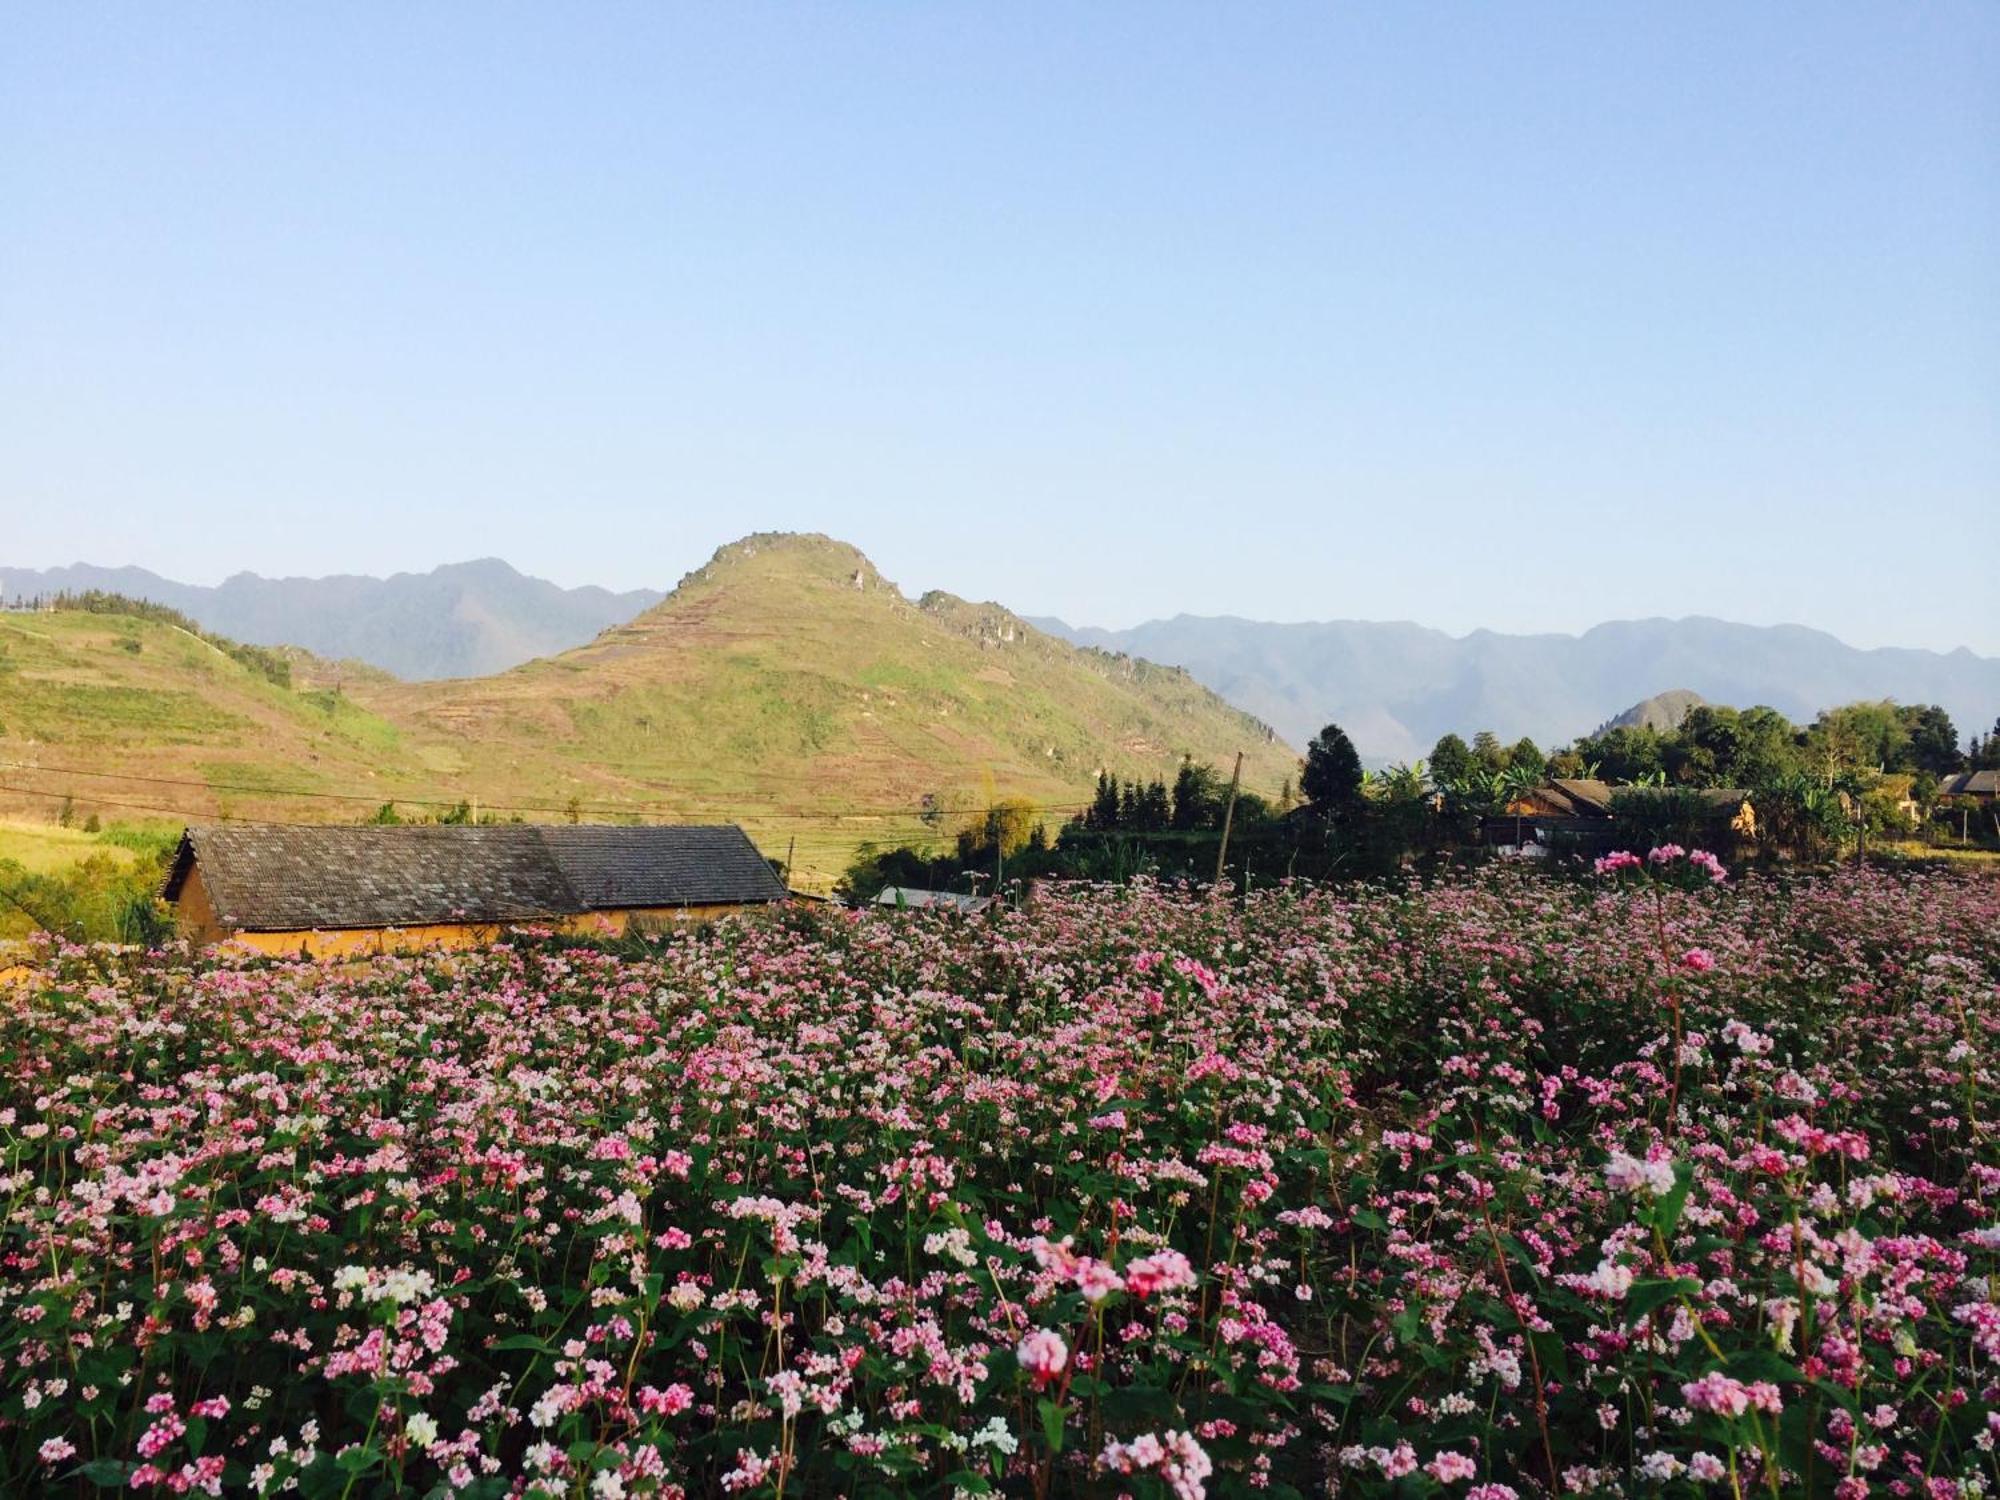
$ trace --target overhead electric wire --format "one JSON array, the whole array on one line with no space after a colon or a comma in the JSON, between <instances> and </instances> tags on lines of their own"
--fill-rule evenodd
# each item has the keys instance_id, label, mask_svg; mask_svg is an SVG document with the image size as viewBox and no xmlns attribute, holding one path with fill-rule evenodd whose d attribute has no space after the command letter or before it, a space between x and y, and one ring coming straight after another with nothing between
<instances>
[{"instance_id":1,"label":"overhead electric wire","mask_svg":"<svg viewBox=\"0 0 2000 1500\"><path fill-rule=\"evenodd\" d=\"M931 818L992 812L998 803L939 805L927 809L909 804L877 807L856 806L809 811L745 811L740 800L723 801L713 797L655 799L671 810L684 813L726 812L741 821L756 823L786 822L831 828L856 820L868 820L879 831L882 825L921 825L943 838L951 835L931 826ZM207 793L236 792L259 798L302 798L384 805L454 808L476 800L466 795L435 797L384 793L343 793L155 776L0 760L0 767L46 778L68 776L186 788ZM476 798L481 812L569 814L585 810L630 817L642 809L632 803L548 804L491 802ZM134 802L87 791L85 799L105 805L175 817L189 817L187 810ZM76 795L72 789L0 785L0 790L57 798ZM1028 802L1034 813L1075 812L1091 805L1083 802ZM248 820L224 814L223 821L282 821L274 819Z\"/></svg>"}]
</instances>

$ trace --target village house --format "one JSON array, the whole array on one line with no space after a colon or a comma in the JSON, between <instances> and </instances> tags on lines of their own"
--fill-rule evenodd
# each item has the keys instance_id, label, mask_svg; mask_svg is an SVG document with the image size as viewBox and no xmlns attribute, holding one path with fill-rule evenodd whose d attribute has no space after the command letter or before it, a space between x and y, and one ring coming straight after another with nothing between
<instances>
[{"instance_id":1,"label":"village house","mask_svg":"<svg viewBox=\"0 0 2000 1500\"><path fill-rule=\"evenodd\" d=\"M1938 787L1939 797L1965 797L1985 805L1992 805L2000 796L2000 770L1985 769L1956 773L1942 778Z\"/></svg>"},{"instance_id":2,"label":"village house","mask_svg":"<svg viewBox=\"0 0 2000 1500\"><path fill-rule=\"evenodd\" d=\"M744 911L786 899L786 886L740 828L733 826L513 825L432 825L375 827L240 825L186 828L163 889L189 938L202 943L230 942L268 953L346 956L425 947L463 947L489 940L511 926L536 925L567 933L618 935Z\"/></svg>"},{"instance_id":3,"label":"village house","mask_svg":"<svg viewBox=\"0 0 2000 1500\"><path fill-rule=\"evenodd\" d=\"M1501 814L1482 819L1482 837L1487 844L1503 847L1547 846L1562 843L1582 851L1605 844L1612 836L1616 820L1615 799L1625 797L1665 796L1669 788L1616 786L1598 779L1556 778L1515 795ZM1757 833L1756 813L1746 789L1705 788L1697 790L1716 835L1726 834L1735 839L1752 839Z\"/></svg>"},{"instance_id":4,"label":"village house","mask_svg":"<svg viewBox=\"0 0 2000 1500\"><path fill-rule=\"evenodd\" d=\"M1990 820L1995 834L2000 834L2000 769L1983 769L1956 773L1941 779L1938 789L1938 806L1948 825L1955 819L1961 837L1970 837L1975 817L1982 822Z\"/></svg>"}]
</instances>

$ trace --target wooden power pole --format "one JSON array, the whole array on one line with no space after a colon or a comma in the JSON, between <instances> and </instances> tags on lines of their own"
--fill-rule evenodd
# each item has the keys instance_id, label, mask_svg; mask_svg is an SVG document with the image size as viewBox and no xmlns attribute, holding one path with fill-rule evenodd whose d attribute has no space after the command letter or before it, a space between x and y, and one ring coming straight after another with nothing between
<instances>
[{"instance_id":1,"label":"wooden power pole","mask_svg":"<svg viewBox=\"0 0 2000 1500\"><path fill-rule=\"evenodd\" d=\"M1240 749L1236 754L1219 847L1214 883L1219 887L1224 877L1227 850L1233 823L1233 811L1237 800L1243 755Z\"/></svg>"}]
</instances>

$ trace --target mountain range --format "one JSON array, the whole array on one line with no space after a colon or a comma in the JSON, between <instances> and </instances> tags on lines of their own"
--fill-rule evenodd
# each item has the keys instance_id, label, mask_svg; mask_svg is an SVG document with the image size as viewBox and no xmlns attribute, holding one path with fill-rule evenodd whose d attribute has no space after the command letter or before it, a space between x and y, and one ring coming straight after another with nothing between
<instances>
[{"instance_id":1,"label":"mountain range","mask_svg":"<svg viewBox=\"0 0 2000 1500\"><path fill-rule=\"evenodd\" d=\"M1379 763L1420 759L1443 733L1491 729L1505 742L1529 735L1546 748L1590 732L1642 697L1669 688L1734 706L1768 705L1796 720L1809 720L1821 709L1865 698L1939 704L1964 734L1985 727L2000 710L2000 661L1964 650L1856 649L1825 633L1795 625L1751 626L1702 617L1613 621L1578 634L1509 635L1483 630L1459 637L1413 624L1350 621L1292 624L1182 615L1112 632L1038 617L1037 626L1073 642L1185 667L1197 680L1267 722L1293 743L1303 743L1329 720L1344 727L1365 759Z\"/></svg>"},{"instance_id":2,"label":"mountain range","mask_svg":"<svg viewBox=\"0 0 2000 1500\"><path fill-rule=\"evenodd\" d=\"M933 591L911 600L854 548L822 536L757 535L726 546L651 607L570 649L482 676L414 682L293 650L289 687L167 620L74 610L0 613L0 809L46 819L69 799L74 817L355 821L390 803L405 815L436 815L461 799L497 817L738 821L774 856L790 856L800 884L825 889L860 845L946 839L1001 798L1032 801L1052 828L1088 800L1099 773L1171 780L1184 754L1226 769L1240 749L1246 787L1273 796L1297 768L1296 750L1179 670L1071 645L1038 631L1002 607Z\"/></svg>"},{"instance_id":3,"label":"mountain range","mask_svg":"<svg viewBox=\"0 0 2000 1500\"><path fill-rule=\"evenodd\" d=\"M1441 734L1490 728L1509 742L1525 734L1549 746L1601 727L1636 700L1666 690L1740 707L1762 702L1800 720L1838 703L1881 697L1943 705L1964 733L1989 724L2000 707L2000 661L1962 650L1856 649L1825 633L1793 625L1760 627L1701 617L1612 621L1577 635L1514 635L1482 630L1461 637L1409 623L1349 621L1291 624L1181 615L1115 631L1032 617L1021 622L1072 644L1184 669L1199 683L1301 745L1328 721L1341 723L1366 759L1377 764L1421 758ZM245 572L213 588L182 584L140 569L77 566L39 571L0 567L0 598L97 588L168 603L216 633L257 644L298 646L325 658L358 660L412 682L485 677L586 645L607 630L633 622L667 597L653 590L565 589L489 559L388 577L262 578Z\"/></svg>"},{"instance_id":4,"label":"mountain range","mask_svg":"<svg viewBox=\"0 0 2000 1500\"><path fill-rule=\"evenodd\" d=\"M616 593L597 587L566 588L523 574L501 560L489 558L381 578L355 575L267 578L245 571L216 586L189 585L139 568L81 564L38 571L0 567L0 597L7 600L101 589L178 608L210 631L252 644L297 646L330 659L352 658L409 679L463 678L488 674L585 643L609 626L628 621L665 597L656 589Z\"/></svg>"}]
</instances>

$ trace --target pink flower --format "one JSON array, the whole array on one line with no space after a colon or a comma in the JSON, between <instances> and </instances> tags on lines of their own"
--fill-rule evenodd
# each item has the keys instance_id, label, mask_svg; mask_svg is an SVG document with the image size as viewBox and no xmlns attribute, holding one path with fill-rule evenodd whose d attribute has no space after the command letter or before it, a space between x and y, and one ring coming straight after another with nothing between
<instances>
[{"instance_id":1,"label":"pink flower","mask_svg":"<svg viewBox=\"0 0 2000 1500\"><path fill-rule=\"evenodd\" d=\"M1156 1292L1189 1289L1196 1285L1197 1277L1187 1257L1177 1250L1166 1249L1130 1262L1124 1271L1125 1287L1136 1296L1143 1298Z\"/></svg>"},{"instance_id":2,"label":"pink flower","mask_svg":"<svg viewBox=\"0 0 2000 1500\"><path fill-rule=\"evenodd\" d=\"M1440 1484L1448 1484L1473 1477L1477 1470L1477 1465L1471 1457L1452 1451L1438 1453L1424 1468Z\"/></svg>"},{"instance_id":3,"label":"pink flower","mask_svg":"<svg viewBox=\"0 0 2000 1500\"><path fill-rule=\"evenodd\" d=\"M1100 1467L1122 1474L1156 1471L1177 1500L1202 1500L1206 1493L1204 1481L1212 1471L1211 1460L1192 1434L1184 1431L1169 1431L1162 1435L1144 1433L1125 1443L1108 1441L1098 1460Z\"/></svg>"},{"instance_id":4,"label":"pink flower","mask_svg":"<svg viewBox=\"0 0 2000 1500\"><path fill-rule=\"evenodd\" d=\"M662 1390L649 1385L641 1387L637 1394L637 1402L641 1410L652 1415L674 1416L688 1409L693 1403L693 1393L686 1384L675 1383Z\"/></svg>"},{"instance_id":5,"label":"pink flower","mask_svg":"<svg viewBox=\"0 0 2000 1500\"><path fill-rule=\"evenodd\" d=\"M1680 958L1680 967L1695 972L1707 972L1714 967L1715 960L1707 950L1698 947L1688 949Z\"/></svg>"},{"instance_id":6,"label":"pink flower","mask_svg":"<svg viewBox=\"0 0 2000 1500\"><path fill-rule=\"evenodd\" d=\"M1615 851L1595 860L1593 867L1595 873L1600 876L1612 876L1623 870L1640 868L1642 862L1638 856L1628 851Z\"/></svg>"},{"instance_id":7,"label":"pink flower","mask_svg":"<svg viewBox=\"0 0 2000 1500\"><path fill-rule=\"evenodd\" d=\"M1068 1364L1069 1347L1059 1334L1045 1329L1037 1329L1024 1336L1018 1344L1016 1352L1018 1363L1033 1379L1038 1390L1058 1377Z\"/></svg>"},{"instance_id":8,"label":"pink flower","mask_svg":"<svg viewBox=\"0 0 2000 1500\"><path fill-rule=\"evenodd\" d=\"M1074 1282L1087 1303L1095 1305L1123 1288L1123 1282L1113 1268L1101 1260L1086 1257L1079 1260L1074 1273Z\"/></svg>"},{"instance_id":9,"label":"pink flower","mask_svg":"<svg viewBox=\"0 0 2000 1500\"><path fill-rule=\"evenodd\" d=\"M66 1438L55 1437L46 1440L40 1445L39 1456L43 1463L52 1465L74 1456L77 1450L74 1444Z\"/></svg>"},{"instance_id":10,"label":"pink flower","mask_svg":"<svg viewBox=\"0 0 2000 1500\"><path fill-rule=\"evenodd\" d=\"M1770 1414L1782 1411L1782 1399L1777 1387L1768 1382L1743 1383L1719 1371L1711 1371L1695 1381L1684 1383L1681 1388L1683 1397L1691 1407L1727 1417L1740 1417L1753 1408Z\"/></svg>"},{"instance_id":11,"label":"pink flower","mask_svg":"<svg viewBox=\"0 0 2000 1500\"><path fill-rule=\"evenodd\" d=\"M1675 1170L1671 1160L1647 1158L1643 1160L1614 1150L1605 1170L1606 1185L1614 1192L1631 1195L1644 1191L1661 1197L1671 1191L1675 1183Z\"/></svg>"}]
</instances>

